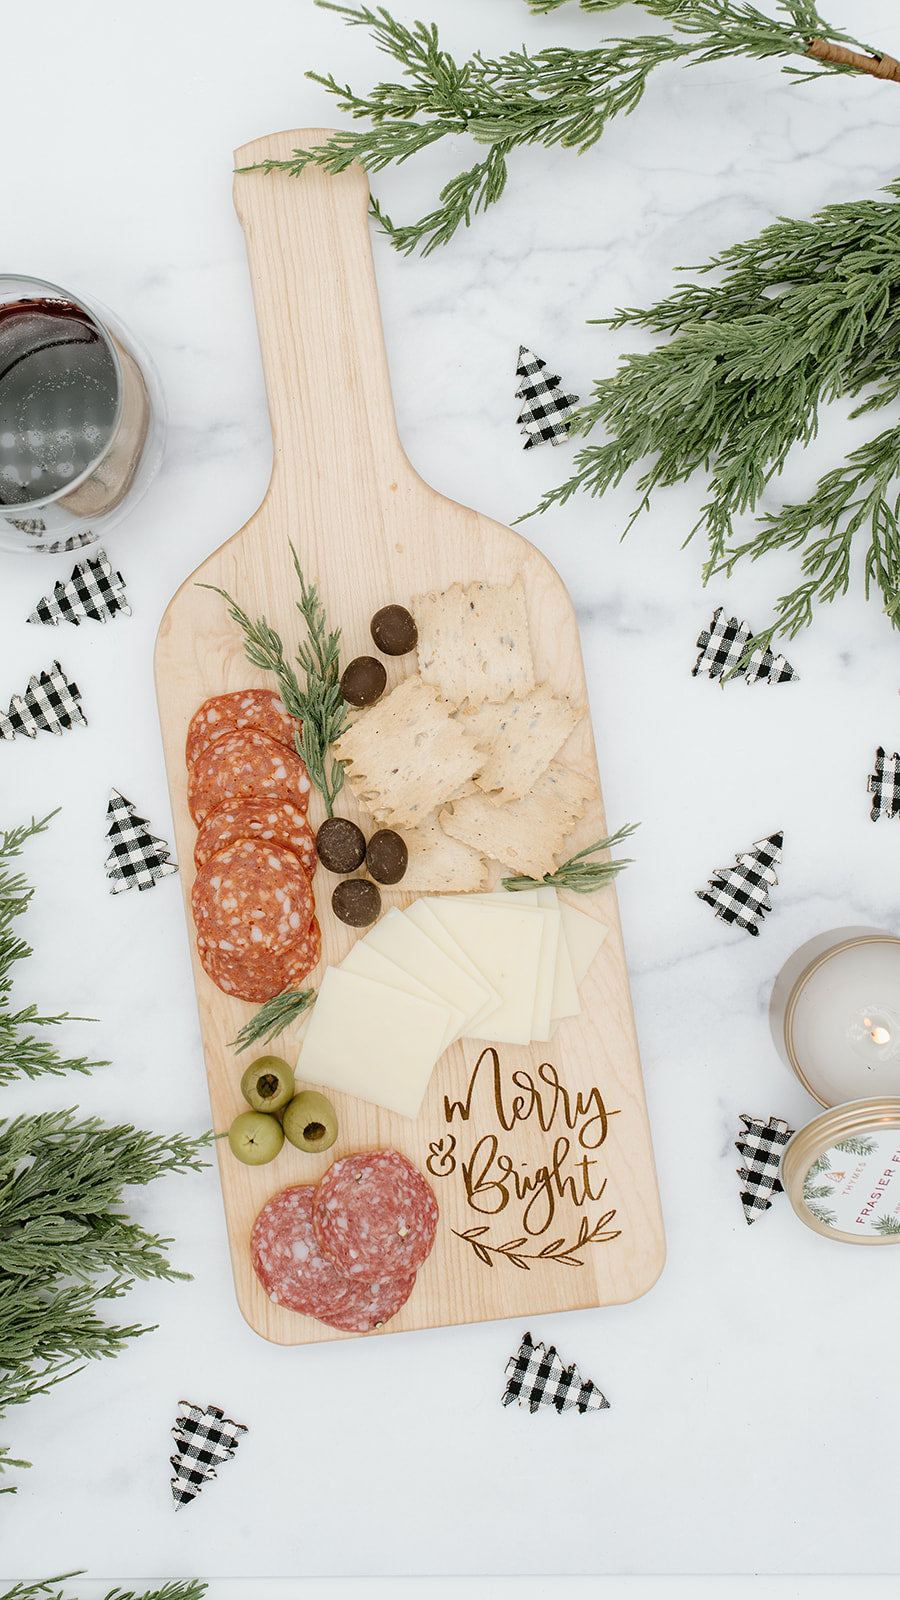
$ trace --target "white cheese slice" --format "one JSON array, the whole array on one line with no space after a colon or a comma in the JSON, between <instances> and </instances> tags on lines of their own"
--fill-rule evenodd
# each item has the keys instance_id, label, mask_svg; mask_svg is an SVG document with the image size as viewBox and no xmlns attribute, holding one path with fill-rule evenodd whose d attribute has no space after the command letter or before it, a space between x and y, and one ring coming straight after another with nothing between
<instances>
[{"instance_id":1,"label":"white cheese slice","mask_svg":"<svg viewBox=\"0 0 900 1600\"><path fill-rule=\"evenodd\" d=\"M445 1036L441 1044L441 1053L454 1038L465 1022L467 1014L459 1005L446 998L370 944L368 937L362 937L338 966L341 971L350 972L439 1005L446 1005L449 1015Z\"/></svg>"},{"instance_id":2,"label":"white cheese slice","mask_svg":"<svg viewBox=\"0 0 900 1600\"><path fill-rule=\"evenodd\" d=\"M365 943L395 963L426 986L453 1011L456 1021L451 1037L459 1037L471 1020L483 1011L489 1002L496 1004L499 997L475 970L471 973L435 943L434 939L403 912L393 907L366 933Z\"/></svg>"},{"instance_id":3,"label":"white cheese slice","mask_svg":"<svg viewBox=\"0 0 900 1600\"><path fill-rule=\"evenodd\" d=\"M608 927L587 914L561 900L560 905L563 929L576 985L580 987L608 933Z\"/></svg>"},{"instance_id":4,"label":"white cheese slice","mask_svg":"<svg viewBox=\"0 0 900 1600\"><path fill-rule=\"evenodd\" d=\"M456 968L467 975L486 993L487 997L476 1012L468 1018L467 1027L474 1026L499 1004L500 997L496 990L490 985L466 952L434 914L426 900L421 897L409 905L403 912L404 917L430 939L444 955L448 957Z\"/></svg>"},{"instance_id":5,"label":"white cheese slice","mask_svg":"<svg viewBox=\"0 0 900 1600\"><path fill-rule=\"evenodd\" d=\"M534 908L541 921L541 940L538 972L535 987L531 1037L534 1042L546 1041L550 1036L558 950L560 941L561 917L553 890L553 904L540 905Z\"/></svg>"},{"instance_id":6,"label":"white cheese slice","mask_svg":"<svg viewBox=\"0 0 900 1600\"><path fill-rule=\"evenodd\" d=\"M448 1009L359 975L332 967L325 972L296 1068L302 1081L341 1091L413 1119L419 1112L447 1028Z\"/></svg>"},{"instance_id":7,"label":"white cheese slice","mask_svg":"<svg viewBox=\"0 0 900 1600\"><path fill-rule=\"evenodd\" d=\"M478 969L501 997L498 1006L467 1027L465 1037L523 1045L530 1042L534 1013L534 1003L540 965L543 919L535 914L535 908L476 903L465 897L449 898L429 897L426 902L449 933L471 958Z\"/></svg>"},{"instance_id":8,"label":"white cheese slice","mask_svg":"<svg viewBox=\"0 0 900 1600\"><path fill-rule=\"evenodd\" d=\"M560 911L560 928L556 951L556 966L554 976L549 1035L553 1030L553 1025L563 1018L578 1014L581 1009L562 918L561 903L554 888L544 887L537 891L538 902L542 907L556 906Z\"/></svg>"}]
</instances>

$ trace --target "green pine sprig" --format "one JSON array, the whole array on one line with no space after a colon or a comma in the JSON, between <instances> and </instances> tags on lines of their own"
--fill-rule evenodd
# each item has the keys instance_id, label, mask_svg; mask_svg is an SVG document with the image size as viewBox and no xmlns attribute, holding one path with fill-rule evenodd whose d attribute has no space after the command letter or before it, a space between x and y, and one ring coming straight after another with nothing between
<instances>
[{"instance_id":1,"label":"green pine sprig","mask_svg":"<svg viewBox=\"0 0 900 1600\"><path fill-rule=\"evenodd\" d=\"M107 1592L103 1600L201 1600L207 1590L207 1583L197 1580L175 1580L139 1593L135 1591L125 1591L117 1586ZM79 1570L58 1576L33 1582L17 1582L0 1596L0 1600L69 1600L64 1591L56 1586L83 1575Z\"/></svg>"},{"instance_id":2,"label":"green pine sprig","mask_svg":"<svg viewBox=\"0 0 900 1600\"><path fill-rule=\"evenodd\" d=\"M552 873L545 875L542 880L518 874L501 879L504 889L514 892L544 887L566 889L579 894L591 893L606 886L629 864L633 864L631 858L602 862L591 859L600 852L614 848L635 831L640 824L636 823L624 826L613 835L597 840L572 856Z\"/></svg>"},{"instance_id":3,"label":"green pine sprig","mask_svg":"<svg viewBox=\"0 0 900 1600\"><path fill-rule=\"evenodd\" d=\"M612 118L632 112L641 101L653 70L666 63L705 64L741 55L761 60L805 56L813 38L869 49L824 21L812 0L778 0L775 18L740 0L638 0L645 12L671 29L633 38L610 38L585 51L551 46L532 54L522 48L490 60L478 52L460 64L441 46L437 27L420 21L402 24L384 8L316 0L351 26L367 26L377 46L400 66L402 80L378 83L368 94L360 94L328 74L306 74L335 96L341 114L373 124L367 131L342 130L312 150L295 150L287 160L266 160L258 168L298 175L311 163L338 174L358 160L370 173L404 162L442 140L468 136L488 154L453 177L441 191L437 206L412 224L395 224L376 202L372 210L398 250L431 252L504 194L511 152L531 145L587 150L599 141ZM582 0L583 10L597 12L614 10L621 0ZM530 0L534 12L553 10L562 0ZM819 62L804 77L848 69Z\"/></svg>"},{"instance_id":4,"label":"green pine sprig","mask_svg":"<svg viewBox=\"0 0 900 1600\"><path fill-rule=\"evenodd\" d=\"M296 743L313 784L324 799L328 816L332 817L334 803L344 784L344 763L331 757L330 748L344 729L348 709L340 688L340 628L329 630L325 609L315 585L307 584L294 545L290 547L300 587L300 599L295 603L307 630L297 646L296 658L304 682L286 656L282 638L263 617L253 621L226 590L214 585L199 585L212 590L224 599L231 617L243 631L245 657L254 667L274 673L282 700L288 712L302 724Z\"/></svg>"},{"instance_id":5,"label":"green pine sprig","mask_svg":"<svg viewBox=\"0 0 900 1600\"><path fill-rule=\"evenodd\" d=\"M297 1021L315 1002L317 991L309 990L287 990L267 1001L260 1007L251 1020L240 1029L232 1045L238 1055L253 1045L267 1044L277 1035Z\"/></svg>"}]
</instances>

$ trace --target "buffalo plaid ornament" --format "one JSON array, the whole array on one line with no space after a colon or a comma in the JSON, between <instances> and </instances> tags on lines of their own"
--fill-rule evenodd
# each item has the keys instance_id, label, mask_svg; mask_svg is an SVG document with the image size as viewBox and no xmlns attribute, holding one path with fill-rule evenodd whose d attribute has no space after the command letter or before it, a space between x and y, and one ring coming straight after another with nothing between
<instances>
[{"instance_id":1,"label":"buffalo plaid ornament","mask_svg":"<svg viewBox=\"0 0 900 1600\"><path fill-rule=\"evenodd\" d=\"M240 1436L248 1431L246 1426L226 1418L221 1410L213 1405L204 1409L181 1400L172 1434L178 1448L170 1460L175 1473L170 1482L176 1510L191 1502L209 1479L216 1477L216 1467L233 1456L240 1442Z\"/></svg>"},{"instance_id":2,"label":"buffalo plaid ornament","mask_svg":"<svg viewBox=\"0 0 900 1600\"><path fill-rule=\"evenodd\" d=\"M44 595L27 619L28 623L58 625L62 620L78 626L85 619L105 622L118 614L131 615L122 574L114 570L104 551L100 550L96 556L76 564L68 580L57 582L50 596Z\"/></svg>"},{"instance_id":3,"label":"buffalo plaid ornament","mask_svg":"<svg viewBox=\"0 0 900 1600\"><path fill-rule=\"evenodd\" d=\"M526 1332L517 1354L510 1359L505 1370L508 1376L502 1403L505 1407L515 1401L535 1413L541 1405L552 1406L559 1412L576 1409L580 1413L609 1408L609 1402L592 1381L582 1379L575 1364L565 1368L554 1346L534 1345L530 1333Z\"/></svg>"},{"instance_id":4,"label":"buffalo plaid ornament","mask_svg":"<svg viewBox=\"0 0 900 1600\"><path fill-rule=\"evenodd\" d=\"M726 619L723 606L714 612L709 628L702 631L696 642L701 653L692 669L692 676L704 675L723 681L742 660L748 643L753 636L751 624L733 617ZM799 676L783 655L775 656L770 649L756 648L748 658L741 674L747 684L764 681L774 683L798 680Z\"/></svg>"},{"instance_id":5,"label":"buffalo plaid ornament","mask_svg":"<svg viewBox=\"0 0 900 1600\"><path fill-rule=\"evenodd\" d=\"M894 752L892 756L887 756L883 748L877 747L875 759L875 771L868 776L867 792L874 797L870 813L871 820L877 820L882 816L893 817L900 814L900 754Z\"/></svg>"},{"instance_id":6,"label":"buffalo plaid ornament","mask_svg":"<svg viewBox=\"0 0 900 1600\"><path fill-rule=\"evenodd\" d=\"M569 420L580 396L562 393L560 376L545 371L546 363L524 347L520 347L516 372L520 380L515 396L525 402L517 420L520 425L520 432L526 435L524 450L549 440L554 446L568 437Z\"/></svg>"},{"instance_id":7,"label":"buffalo plaid ornament","mask_svg":"<svg viewBox=\"0 0 900 1600\"><path fill-rule=\"evenodd\" d=\"M772 1194L783 1192L779 1176L781 1155L793 1132L786 1122L773 1116L766 1122L745 1114L739 1114L744 1127L735 1145L744 1162L738 1173L742 1186L740 1198L747 1223L752 1224L762 1213L770 1208Z\"/></svg>"},{"instance_id":8,"label":"buffalo plaid ornament","mask_svg":"<svg viewBox=\"0 0 900 1600\"><path fill-rule=\"evenodd\" d=\"M734 867L718 869L710 880L708 889L696 891L698 897L713 907L717 918L735 924L757 937L764 914L772 909L767 890L778 881L772 865L782 860L783 833L779 832L764 840L757 841L751 851L738 856Z\"/></svg>"},{"instance_id":9,"label":"buffalo plaid ornament","mask_svg":"<svg viewBox=\"0 0 900 1600\"><path fill-rule=\"evenodd\" d=\"M67 679L59 662L55 661L49 669L31 678L23 696L13 695L7 713L0 712L0 738L10 740L21 734L33 739L40 730L58 735L76 723L87 724L77 684Z\"/></svg>"},{"instance_id":10,"label":"buffalo plaid ornament","mask_svg":"<svg viewBox=\"0 0 900 1600\"><path fill-rule=\"evenodd\" d=\"M148 822L135 814L134 806L113 788L110 793L107 815L107 837L113 847L104 865L111 885L110 892L114 894L134 887L143 890L153 887L160 878L178 871L177 864L170 860L170 851L165 842L150 834Z\"/></svg>"}]
</instances>

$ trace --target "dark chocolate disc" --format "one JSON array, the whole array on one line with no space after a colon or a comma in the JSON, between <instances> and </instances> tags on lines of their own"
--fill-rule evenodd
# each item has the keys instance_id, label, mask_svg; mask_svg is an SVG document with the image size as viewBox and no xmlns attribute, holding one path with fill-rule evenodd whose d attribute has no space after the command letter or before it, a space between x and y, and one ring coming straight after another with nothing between
<instances>
[{"instance_id":1,"label":"dark chocolate disc","mask_svg":"<svg viewBox=\"0 0 900 1600\"><path fill-rule=\"evenodd\" d=\"M356 824L347 818L333 817L325 820L320 826L316 835L316 846L319 859L328 871L341 874L352 872L361 865L365 857L366 846L364 834Z\"/></svg>"},{"instance_id":2,"label":"dark chocolate disc","mask_svg":"<svg viewBox=\"0 0 900 1600\"><path fill-rule=\"evenodd\" d=\"M368 843L366 853L367 868L372 878L385 885L391 885L400 881L405 874L408 863L408 851L406 843L398 833L389 829L383 829L373 834Z\"/></svg>"},{"instance_id":3,"label":"dark chocolate disc","mask_svg":"<svg viewBox=\"0 0 900 1600\"><path fill-rule=\"evenodd\" d=\"M360 707L374 704L382 695L386 686L387 676L384 664L371 656L360 656L351 661L345 669L340 680L340 684L343 697L348 703Z\"/></svg>"},{"instance_id":4,"label":"dark chocolate disc","mask_svg":"<svg viewBox=\"0 0 900 1600\"><path fill-rule=\"evenodd\" d=\"M370 624L371 635L376 645L383 653L393 656L403 655L413 650L416 646L418 637L416 624L411 614L402 606L394 604L380 609L373 617Z\"/></svg>"},{"instance_id":5,"label":"dark chocolate disc","mask_svg":"<svg viewBox=\"0 0 900 1600\"><path fill-rule=\"evenodd\" d=\"M365 926L375 921L380 914L381 906L381 896L376 885L366 879L347 878L337 885L332 896L332 907L336 916L346 924L356 927Z\"/></svg>"}]
</instances>

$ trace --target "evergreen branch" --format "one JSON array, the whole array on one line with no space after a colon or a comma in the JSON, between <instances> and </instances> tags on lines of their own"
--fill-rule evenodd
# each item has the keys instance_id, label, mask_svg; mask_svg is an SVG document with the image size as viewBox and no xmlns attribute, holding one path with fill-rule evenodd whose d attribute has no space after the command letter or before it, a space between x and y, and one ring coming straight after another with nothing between
<instances>
[{"instance_id":1,"label":"evergreen branch","mask_svg":"<svg viewBox=\"0 0 900 1600\"><path fill-rule=\"evenodd\" d=\"M118 1587L108 1591L104 1600L201 1600L207 1589L206 1583L198 1580L174 1580L152 1590L142 1591L140 1595L133 1591L125 1591ZM0 1596L0 1600L68 1600L63 1591L55 1586L83 1575L79 1570L54 1577L27 1583L17 1582Z\"/></svg>"},{"instance_id":2,"label":"evergreen branch","mask_svg":"<svg viewBox=\"0 0 900 1600\"><path fill-rule=\"evenodd\" d=\"M328 816L332 816L334 802L343 785L345 764L329 756L330 746L342 733L348 708L340 690L339 653L341 630L326 631L326 615L315 586L307 586L293 545L289 546L301 587L301 598L296 604L306 625L307 637L298 645L297 660L305 679L305 689L285 653L283 640L263 617L254 621L224 589L208 584L199 584L224 598L230 616L243 632L245 656L252 666L275 674L281 698L289 714L301 722L301 732L296 737L297 749L308 769L310 780L324 799Z\"/></svg>"},{"instance_id":3,"label":"evergreen branch","mask_svg":"<svg viewBox=\"0 0 900 1600\"><path fill-rule=\"evenodd\" d=\"M502 885L507 891L514 892L544 887L553 887L583 894L596 891L610 883L627 865L633 864L631 859L622 859L616 862L598 862L587 859L600 851L613 848L634 832L640 824L623 825L614 835L597 840L575 854L554 871L540 879L517 875L502 878Z\"/></svg>"},{"instance_id":4,"label":"evergreen branch","mask_svg":"<svg viewBox=\"0 0 900 1600\"><path fill-rule=\"evenodd\" d=\"M702 530L709 546L702 577L733 570L738 561L785 547L800 555L801 583L776 603L774 622L748 644L745 654L809 623L816 602L828 603L847 590L851 574L851 550L864 529L869 534L863 569L866 594L877 588L893 625L900 626L900 544L895 480L900 474L900 428L889 429L852 452L844 465L823 475L808 500L761 516L752 539L733 541L734 519L757 508L763 491L796 446L807 446L816 435L821 405L841 395L860 399L854 417L893 404L900 396L900 186L889 186L890 199L830 206L805 223L782 218L751 241L733 246L700 270L723 272L716 287L692 283L647 310L625 309L602 321L614 328L635 326L671 336L651 352L623 356L616 374L595 384L592 399L571 418L570 432L583 435L602 424L607 438L576 453L573 476L543 497L538 510L564 504L577 492L599 495L637 468L637 503L625 530L649 507L654 490L707 474L708 498L689 537Z\"/></svg>"},{"instance_id":5,"label":"evergreen branch","mask_svg":"<svg viewBox=\"0 0 900 1600\"><path fill-rule=\"evenodd\" d=\"M533 145L587 150L598 142L611 118L632 112L640 103L653 70L666 63L705 64L741 55L761 60L799 56L819 60L804 76L815 78L834 71L863 70L891 76L879 52L854 57L843 47L859 45L855 39L825 22L812 0L775 0L780 19L743 0L638 0L650 17L669 23L670 31L630 38L610 38L588 51L549 47L532 54L522 48L490 60L478 52L461 64L442 48L436 26L418 21L407 27L383 8L316 0L351 26L367 26L378 48L400 66L402 80L380 82L365 96L327 74L306 74L335 97L342 115L372 123L368 131L339 130L324 144L242 170L280 171L297 176L310 164L336 175L358 161L370 173L404 162L443 139L466 135L489 148L487 156L456 176L442 189L437 206L416 222L398 225L375 203L374 213L398 250L431 252L501 196L507 183L509 155L514 148ZM583 9L594 12L614 10L620 0L581 0ZM563 0L530 0L535 12L554 10Z\"/></svg>"},{"instance_id":6,"label":"evergreen branch","mask_svg":"<svg viewBox=\"0 0 900 1600\"><path fill-rule=\"evenodd\" d=\"M268 1043L278 1034L291 1025L316 1001L316 991L310 990L286 990L263 1004L250 1021L241 1028L232 1044L238 1054L252 1045Z\"/></svg>"}]
</instances>

